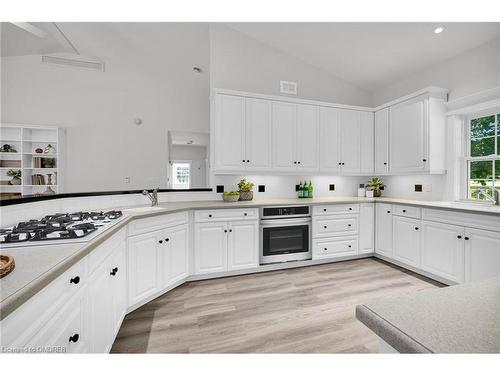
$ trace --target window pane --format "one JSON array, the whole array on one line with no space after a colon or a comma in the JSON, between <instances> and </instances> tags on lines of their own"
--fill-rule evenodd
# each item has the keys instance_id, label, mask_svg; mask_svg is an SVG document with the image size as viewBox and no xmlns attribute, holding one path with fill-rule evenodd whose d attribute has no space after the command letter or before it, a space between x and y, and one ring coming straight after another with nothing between
<instances>
[{"instance_id":1,"label":"window pane","mask_svg":"<svg viewBox=\"0 0 500 375\"><path fill-rule=\"evenodd\" d=\"M485 138L477 140L471 140L471 155L472 157L479 156L486 156L490 155L495 154L495 137L488 137L490 138Z\"/></svg>"},{"instance_id":2,"label":"window pane","mask_svg":"<svg viewBox=\"0 0 500 375\"><path fill-rule=\"evenodd\" d=\"M493 177L493 169L492 161L473 161L471 162L470 163L470 180L492 179Z\"/></svg>"},{"instance_id":3,"label":"window pane","mask_svg":"<svg viewBox=\"0 0 500 375\"><path fill-rule=\"evenodd\" d=\"M499 181L496 182L500 182L500 164L500 160L496 160L495 163L495 179L498 179Z\"/></svg>"},{"instance_id":4,"label":"window pane","mask_svg":"<svg viewBox=\"0 0 500 375\"><path fill-rule=\"evenodd\" d=\"M493 115L491 116L483 117L471 120L471 138L480 138L495 135L495 116Z\"/></svg>"},{"instance_id":5,"label":"window pane","mask_svg":"<svg viewBox=\"0 0 500 375\"><path fill-rule=\"evenodd\" d=\"M491 180L472 180L471 182L470 180L469 193L469 197L470 199L474 199L485 200L486 198L483 192L487 194L488 196L492 196L493 192L492 189L493 181Z\"/></svg>"}]
</instances>

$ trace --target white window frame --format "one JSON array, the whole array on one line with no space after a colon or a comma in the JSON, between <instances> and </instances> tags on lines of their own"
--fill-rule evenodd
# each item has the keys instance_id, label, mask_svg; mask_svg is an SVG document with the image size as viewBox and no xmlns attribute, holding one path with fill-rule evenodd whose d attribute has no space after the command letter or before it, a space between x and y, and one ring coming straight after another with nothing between
<instances>
[{"instance_id":1,"label":"white window frame","mask_svg":"<svg viewBox=\"0 0 500 375\"><path fill-rule=\"evenodd\" d=\"M465 116L465 125L464 127L466 134L464 138L466 142L465 148L464 169L465 182L464 195L462 199L475 202L482 200L472 199L469 197L470 183L470 164L474 161L496 161L500 162L500 155L496 154L485 156L471 157L471 121L478 118L490 116L496 116L495 119L497 124L495 128L494 142L495 146L494 149L497 153L500 146L498 143L498 138L500 135L500 107L490 109L486 110L469 114L470 115ZM492 163L492 185L495 186L496 179L495 178L495 163Z\"/></svg>"},{"instance_id":2,"label":"white window frame","mask_svg":"<svg viewBox=\"0 0 500 375\"><path fill-rule=\"evenodd\" d=\"M175 189L188 189L191 187L192 175L192 161L190 160L172 160L171 163L171 174L170 178L172 179L172 188ZM187 187L183 186L184 187L179 187L179 185L176 185L174 181L175 181L175 178L173 174L174 172L174 164L188 164L189 166L189 172L188 183Z\"/></svg>"}]
</instances>

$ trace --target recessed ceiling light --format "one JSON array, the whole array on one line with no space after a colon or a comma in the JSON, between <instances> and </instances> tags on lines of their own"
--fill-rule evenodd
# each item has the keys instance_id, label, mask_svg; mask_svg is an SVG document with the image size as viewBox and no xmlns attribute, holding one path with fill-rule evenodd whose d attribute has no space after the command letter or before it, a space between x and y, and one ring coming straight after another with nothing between
<instances>
[{"instance_id":1,"label":"recessed ceiling light","mask_svg":"<svg viewBox=\"0 0 500 375\"><path fill-rule=\"evenodd\" d=\"M444 28L442 27L438 27L434 29L434 33L437 34L439 34L443 32L444 30Z\"/></svg>"}]
</instances>

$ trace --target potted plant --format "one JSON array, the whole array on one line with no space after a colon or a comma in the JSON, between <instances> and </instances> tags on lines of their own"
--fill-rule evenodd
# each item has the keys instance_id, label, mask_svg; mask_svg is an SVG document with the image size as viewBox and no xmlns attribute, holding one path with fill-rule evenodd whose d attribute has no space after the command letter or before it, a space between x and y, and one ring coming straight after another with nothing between
<instances>
[{"instance_id":1,"label":"potted plant","mask_svg":"<svg viewBox=\"0 0 500 375\"><path fill-rule=\"evenodd\" d=\"M237 191L229 191L231 192L226 192L222 193L222 195L223 201L228 202L234 202L238 201L240 197L240 193Z\"/></svg>"},{"instance_id":2,"label":"potted plant","mask_svg":"<svg viewBox=\"0 0 500 375\"><path fill-rule=\"evenodd\" d=\"M372 177L367 183L367 187L374 192L374 197L380 197L381 195L381 188L384 187L384 183L383 180L377 177Z\"/></svg>"},{"instance_id":3,"label":"potted plant","mask_svg":"<svg viewBox=\"0 0 500 375\"><path fill-rule=\"evenodd\" d=\"M247 179L242 179L238 184L239 193L240 195L239 200L242 201L249 201L253 199L253 192L252 190L255 184L251 182L246 180Z\"/></svg>"},{"instance_id":4,"label":"potted plant","mask_svg":"<svg viewBox=\"0 0 500 375\"><path fill-rule=\"evenodd\" d=\"M9 169L6 174L10 177L12 178L10 182L11 185L21 185L21 170L19 170Z\"/></svg>"}]
</instances>

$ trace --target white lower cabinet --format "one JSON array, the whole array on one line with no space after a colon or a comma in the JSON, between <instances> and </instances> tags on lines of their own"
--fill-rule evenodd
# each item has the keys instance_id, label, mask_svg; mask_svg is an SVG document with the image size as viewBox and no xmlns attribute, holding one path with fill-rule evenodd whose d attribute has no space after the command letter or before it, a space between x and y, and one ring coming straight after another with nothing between
<instances>
[{"instance_id":1,"label":"white lower cabinet","mask_svg":"<svg viewBox=\"0 0 500 375\"><path fill-rule=\"evenodd\" d=\"M374 221L375 217L374 214L375 208L373 203L364 203L360 204L359 223L359 253L361 254L374 253Z\"/></svg>"},{"instance_id":2,"label":"white lower cabinet","mask_svg":"<svg viewBox=\"0 0 500 375\"><path fill-rule=\"evenodd\" d=\"M393 218L393 258L398 261L417 268L420 266L420 247L421 239L420 220L405 217L395 216Z\"/></svg>"},{"instance_id":3,"label":"white lower cabinet","mask_svg":"<svg viewBox=\"0 0 500 375\"><path fill-rule=\"evenodd\" d=\"M182 280L188 276L188 259L189 237L189 228L187 223L186 224L170 228L165 231L165 238L163 243L165 246L161 249L162 255L162 286L165 288Z\"/></svg>"},{"instance_id":4,"label":"white lower cabinet","mask_svg":"<svg viewBox=\"0 0 500 375\"><path fill-rule=\"evenodd\" d=\"M375 252L388 258L392 258L393 254L393 222L392 205L388 204L383 204L377 203L375 208L376 212L375 227Z\"/></svg>"},{"instance_id":5,"label":"white lower cabinet","mask_svg":"<svg viewBox=\"0 0 500 375\"><path fill-rule=\"evenodd\" d=\"M459 226L433 222L424 221L421 226L422 228L422 242L421 269L454 282L459 283L464 282L464 228Z\"/></svg>"},{"instance_id":6,"label":"white lower cabinet","mask_svg":"<svg viewBox=\"0 0 500 375\"><path fill-rule=\"evenodd\" d=\"M251 268L258 266L258 249L259 229L257 221L242 221L224 222L204 222L195 224L195 274L204 274Z\"/></svg>"},{"instance_id":7,"label":"white lower cabinet","mask_svg":"<svg viewBox=\"0 0 500 375\"><path fill-rule=\"evenodd\" d=\"M466 228L465 231L465 282L470 282L500 276L500 233L490 231Z\"/></svg>"}]
</instances>

